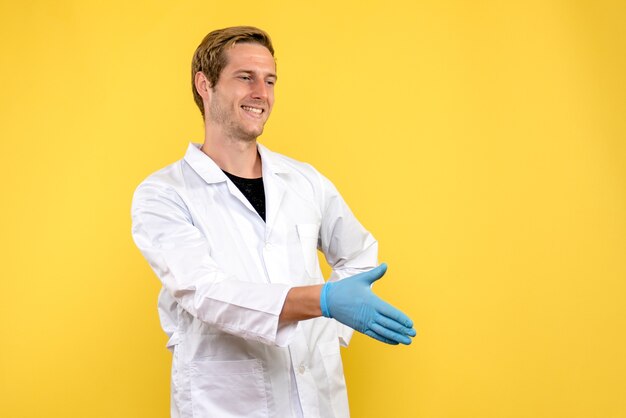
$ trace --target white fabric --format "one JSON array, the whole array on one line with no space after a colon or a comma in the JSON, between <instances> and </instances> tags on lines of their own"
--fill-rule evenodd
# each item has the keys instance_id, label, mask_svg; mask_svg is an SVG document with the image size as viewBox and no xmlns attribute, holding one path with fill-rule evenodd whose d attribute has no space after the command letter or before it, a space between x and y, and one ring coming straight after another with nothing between
<instances>
[{"instance_id":1,"label":"white fabric","mask_svg":"<svg viewBox=\"0 0 626 418\"><path fill-rule=\"evenodd\" d=\"M191 143L183 159L149 176L136 190L132 204L133 238L163 284L158 306L162 327L169 337L168 348L173 352L172 377L172 417L198 417L347 417L349 413L339 345L348 345L353 330L330 319L320 318L279 326L278 318L290 287L324 283L317 257L317 248L322 251L333 270L330 280L337 280L377 266L377 242L358 222L333 185L311 166L272 152L259 144L266 198L266 224L238 189L197 145Z\"/></svg>"}]
</instances>

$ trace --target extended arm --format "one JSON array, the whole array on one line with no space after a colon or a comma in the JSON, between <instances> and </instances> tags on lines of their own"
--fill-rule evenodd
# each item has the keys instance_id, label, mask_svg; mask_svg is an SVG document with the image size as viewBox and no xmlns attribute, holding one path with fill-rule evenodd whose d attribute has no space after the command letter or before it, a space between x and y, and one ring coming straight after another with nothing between
<instances>
[{"instance_id":1,"label":"extended arm","mask_svg":"<svg viewBox=\"0 0 626 418\"><path fill-rule=\"evenodd\" d=\"M133 202L133 238L163 283L164 287L183 309L195 317L224 331L245 338L283 346L289 343L289 337L296 328L297 321L318 317L322 315L337 319L341 324L357 330L387 343L408 342L402 338L391 338L375 331L372 322L380 323L373 314L380 311L376 306L383 302L369 290L369 284L364 285L362 274L367 273L375 266L376 242L356 221L342 201L337 201L335 192L328 200L339 204L337 210L330 204L332 215L327 217L321 228L322 246L327 259L334 269L327 285L295 287L282 283L246 282L225 274L211 257L211 249L205 237L192 222L190 213L179 195L171 188L148 182L137 189ZM370 321L363 321L364 315L349 314L345 312L369 312ZM398 333L408 335L413 332L395 329ZM406 321L402 322L406 328L412 327ZM323 299L328 309L323 311ZM385 274L380 272L375 280ZM340 338L346 339L340 330ZM346 234L346 230L356 232Z\"/></svg>"},{"instance_id":2,"label":"extended arm","mask_svg":"<svg viewBox=\"0 0 626 418\"><path fill-rule=\"evenodd\" d=\"M386 264L382 264L374 269L336 282L328 282L324 285L297 287L290 289L280 315L280 322L288 322L309 319L323 315L330 318L334 318L340 322L362 333L385 343L395 345L399 343L408 345L416 334L412 320L400 311L376 296L371 290L372 284L383 276L387 269Z\"/></svg>"}]
</instances>

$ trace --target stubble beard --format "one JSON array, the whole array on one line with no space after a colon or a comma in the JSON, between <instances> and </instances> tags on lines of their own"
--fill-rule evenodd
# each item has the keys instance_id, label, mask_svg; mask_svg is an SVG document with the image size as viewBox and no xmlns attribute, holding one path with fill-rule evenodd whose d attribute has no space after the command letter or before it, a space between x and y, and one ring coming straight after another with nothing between
<instances>
[{"instance_id":1,"label":"stubble beard","mask_svg":"<svg viewBox=\"0 0 626 418\"><path fill-rule=\"evenodd\" d=\"M248 143L255 142L258 137L262 134L264 127L262 124L260 131L253 131L246 130L242 123L239 123L231 112L229 112L227 108L221 107L217 100L213 100L210 105L209 110L209 123L223 126L223 131L227 138L233 141Z\"/></svg>"}]
</instances>

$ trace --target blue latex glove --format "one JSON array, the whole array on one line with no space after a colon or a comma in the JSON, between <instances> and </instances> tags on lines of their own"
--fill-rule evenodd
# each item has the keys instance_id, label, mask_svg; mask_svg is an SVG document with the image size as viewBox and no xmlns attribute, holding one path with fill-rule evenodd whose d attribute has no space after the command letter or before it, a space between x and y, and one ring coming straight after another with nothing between
<instances>
[{"instance_id":1,"label":"blue latex glove","mask_svg":"<svg viewBox=\"0 0 626 418\"><path fill-rule=\"evenodd\" d=\"M378 297L372 292L371 287L373 283L384 275L388 266L384 263L369 271L362 273L334 282L327 282L322 289L320 299L322 314L326 317L332 318L364 334L383 342L394 345L400 343L408 345L416 334L412 320L403 313Z\"/></svg>"}]
</instances>

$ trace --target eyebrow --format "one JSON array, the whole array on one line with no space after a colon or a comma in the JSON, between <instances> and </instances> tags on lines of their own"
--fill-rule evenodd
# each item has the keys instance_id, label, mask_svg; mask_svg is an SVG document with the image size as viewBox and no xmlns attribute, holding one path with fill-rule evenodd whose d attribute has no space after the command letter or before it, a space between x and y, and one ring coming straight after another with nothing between
<instances>
[{"instance_id":1,"label":"eyebrow","mask_svg":"<svg viewBox=\"0 0 626 418\"><path fill-rule=\"evenodd\" d=\"M252 70L241 69L234 72L235 75L240 74L258 74L258 73ZM274 78L274 80L277 80L278 78L277 74L273 73L268 73L264 76L267 78L268 77Z\"/></svg>"}]
</instances>

